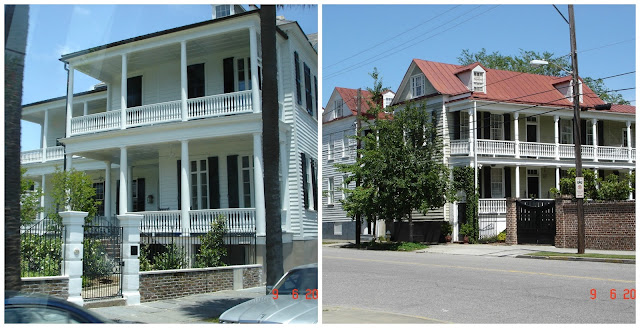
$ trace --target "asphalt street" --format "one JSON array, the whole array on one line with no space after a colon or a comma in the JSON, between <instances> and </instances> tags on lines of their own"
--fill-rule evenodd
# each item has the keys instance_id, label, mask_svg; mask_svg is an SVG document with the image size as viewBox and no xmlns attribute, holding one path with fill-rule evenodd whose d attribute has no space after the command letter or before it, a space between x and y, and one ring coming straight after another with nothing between
<instances>
[{"instance_id":1,"label":"asphalt street","mask_svg":"<svg viewBox=\"0 0 640 328\"><path fill-rule=\"evenodd\" d=\"M402 322L451 323L635 323L635 265L627 264L526 259L508 256L464 255L424 252L406 252L370 251L329 247L323 247L322 284L323 323L398 323ZM615 300L610 292L615 289Z\"/></svg>"}]
</instances>

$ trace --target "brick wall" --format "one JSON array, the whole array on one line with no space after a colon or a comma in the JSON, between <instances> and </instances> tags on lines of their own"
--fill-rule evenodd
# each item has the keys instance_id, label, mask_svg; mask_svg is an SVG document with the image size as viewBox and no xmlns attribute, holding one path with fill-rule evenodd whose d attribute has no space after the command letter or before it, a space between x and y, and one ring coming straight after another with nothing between
<instances>
[{"instance_id":1,"label":"brick wall","mask_svg":"<svg viewBox=\"0 0 640 328\"><path fill-rule=\"evenodd\" d=\"M28 293L37 293L50 295L58 297L63 299L67 299L68 295L68 277L64 276L56 276L52 277L43 277L25 278L21 278L22 282L22 287L21 291Z\"/></svg>"},{"instance_id":2,"label":"brick wall","mask_svg":"<svg viewBox=\"0 0 640 328\"><path fill-rule=\"evenodd\" d=\"M585 229L585 241L587 249L616 250L635 250L635 231L636 227L635 208L635 201L622 201L618 202L602 202L584 203ZM556 202L556 247L565 248L577 248L577 219L576 215L577 209L576 203L570 200L563 199Z\"/></svg>"},{"instance_id":3,"label":"brick wall","mask_svg":"<svg viewBox=\"0 0 640 328\"><path fill-rule=\"evenodd\" d=\"M262 265L240 265L236 266L209 268L154 271L140 272L139 289L141 302L146 302L180 297L188 295L214 292L224 290L230 290L234 289L234 270L239 270L243 273L237 276L242 278L242 283L237 285L243 288L257 287L261 285Z\"/></svg>"},{"instance_id":4,"label":"brick wall","mask_svg":"<svg viewBox=\"0 0 640 328\"><path fill-rule=\"evenodd\" d=\"M506 236L505 245L517 245L517 220L516 205L515 198L506 198Z\"/></svg>"}]
</instances>

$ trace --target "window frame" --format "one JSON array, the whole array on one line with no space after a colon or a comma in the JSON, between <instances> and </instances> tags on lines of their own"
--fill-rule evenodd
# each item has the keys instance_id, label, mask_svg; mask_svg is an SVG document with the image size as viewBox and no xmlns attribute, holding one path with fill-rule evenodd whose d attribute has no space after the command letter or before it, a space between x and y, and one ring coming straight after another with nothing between
<instances>
[{"instance_id":1,"label":"window frame","mask_svg":"<svg viewBox=\"0 0 640 328\"><path fill-rule=\"evenodd\" d=\"M420 97L425 95L425 78L424 74L418 74L411 76L410 80L411 88L412 98L415 98ZM417 90L422 91L418 94Z\"/></svg>"}]
</instances>

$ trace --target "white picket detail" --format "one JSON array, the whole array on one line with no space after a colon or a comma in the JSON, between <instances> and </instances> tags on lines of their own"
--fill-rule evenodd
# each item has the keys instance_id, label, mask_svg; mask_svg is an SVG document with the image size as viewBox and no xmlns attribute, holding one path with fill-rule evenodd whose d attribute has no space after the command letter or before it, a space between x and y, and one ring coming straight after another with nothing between
<instances>
[{"instance_id":1,"label":"white picket detail","mask_svg":"<svg viewBox=\"0 0 640 328\"><path fill-rule=\"evenodd\" d=\"M120 110L116 110L112 111L104 112L83 116L71 118L71 134L74 135L104 131L116 129L120 128L121 121Z\"/></svg>"},{"instance_id":2,"label":"white picket detail","mask_svg":"<svg viewBox=\"0 0 640 328\"><path fill-rule=\"evenodd\" d=\"M177 232L181 231L181 211L178 210L174 211L153 211L135 212L132 214L139 214L144 216L141 222L140 231L143 233L164 233Z\"/></svg>"},{"instance_id":3,"label":"white picket detail","mask_svg":"<svg viewBox=\"0 0 640 328\"><path fill-rule=\"evenodd\" d=\"M223 94L189 99L187 100L188 116L189 119L196 118L200 118L253 112L252 101L252 95L251 90L243 91Z\"/></svg>"},{"instance_id":4,"label":"white picket detail","mask_svg":"<svg viewBox=\"0 0 640 328\"><path fill-rule=\"evenodd\" d=\"M520 142L520 155L523 156L543 157L550 158L555 158L555 144L544 143L526 142Z\"/></svg>"},{"instance_id":5,"label":"white picket detail","mask_svg":"<svg viewBox=\"0 0 640 328\"><path fill-rule=\"evenodd\" d=\"M127 110L127 127L132 126L138 126L182 120L181 119L181 100L152 104L129 108Z\"/></svg>"},{"instance_id":6,"label":"white picket detail","mask_svg":"<svg viewBox=\"0 0 640 328\"><path fill-rule=\"evenodd\" d=\"M451 155L468 155L470 152L469 141L467 140L452 140L450 146L451 144Z\"/></svg>"},{"instance_id":7,"label":"white picket detail","mask_svg":"<svg viewBox=\"0 0 640 328\"><path fill-rule=\"evenodd\" d=\"M195 210L189 211L191 230L192 233L205 233L209 231L212 223L217 216L222 215L226 221L226 232L255 232L256 224L256 213L255 208L232 208L230 209L217 209Z\"/></svg>"},{"instance_id":8,"label":"white picket detail","mask_svg":"<svg viewBox=\"0 0 640 328\"><path fill-rule=\"evenodd\" d=\"M506 198L493 198L491 199L479 199L479 203L478 212L481 214L487 213L491 213L506 214Z\"/></svg>"}]
</instances>

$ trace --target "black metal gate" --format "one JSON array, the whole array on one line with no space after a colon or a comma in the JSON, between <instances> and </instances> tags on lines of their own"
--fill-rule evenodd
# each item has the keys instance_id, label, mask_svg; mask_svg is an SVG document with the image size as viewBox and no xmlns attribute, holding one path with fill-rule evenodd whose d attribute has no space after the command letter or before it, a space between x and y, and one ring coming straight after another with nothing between
<instances>
[{"instance_id":1,"label":"black metal gate","mask_svg":"<svg viewBox=\"0 0 640 328\"><path fill-rule=\"evenodd\" d=\"M555 212L555 200L524 200L522 201L516 201L517 221L517 239L519 244L555 244L556 223Z\"/></svg>"},{"instance_id":2,"label":"black metal gate","mask_svg":"<svg viewBox=\"0 0 640 328\"><path fill-rule=\"evenodd\" d=\"M83 255L82 296L84 300L90 300L119 297L122 297L122 270L124 263L121 255L123 228L111 225L104 226L91 225L84 226Z\"/></svg>"},{"instance_id":3,"label":"black metal gate","mask_svg":"<svg viewBox=\"0 0 640 328\"><path fill-rule=\"evenodd\" d=\"M224 243L227 249L227 254L223 259L224 263L230 265L257 264L256 251L256 232L233 232L233 233L224 233Z\"/></svg>"}]
</instances>

